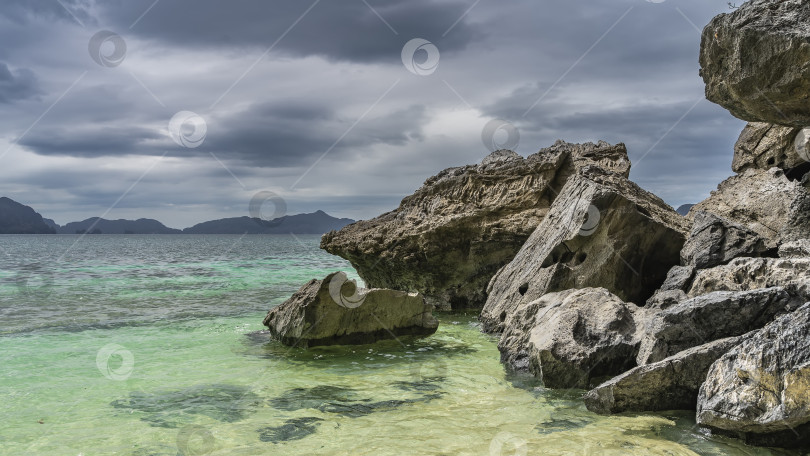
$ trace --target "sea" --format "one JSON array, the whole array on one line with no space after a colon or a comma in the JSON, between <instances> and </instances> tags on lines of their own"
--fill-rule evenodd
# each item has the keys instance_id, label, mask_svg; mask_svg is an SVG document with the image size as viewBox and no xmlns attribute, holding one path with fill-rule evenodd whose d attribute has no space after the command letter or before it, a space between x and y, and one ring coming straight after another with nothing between
<instances>
[{"instance_id":1,"label":"sea","mask_svg":"<svg viewBox=\"0 0 810 456\"><path fill-rule=\"evenodd\" d=\"M341 269L359 280L349 263L319 249L319 237L308 235L0 235L0 455L76 455L176 456L205 455L497 455L788 455L797 453L748 446L737 440L711 435L695 426L694 412L643 413L603 417L585 410L581 390L548 390L531 377L509 374L500 363L496 338L482 333L475 313L440 313L438 333L425 339L402 338L370 345L306 349L286 347L270 339L261 323L265 314L310 280Z\"/></svg>"}]
</instances>

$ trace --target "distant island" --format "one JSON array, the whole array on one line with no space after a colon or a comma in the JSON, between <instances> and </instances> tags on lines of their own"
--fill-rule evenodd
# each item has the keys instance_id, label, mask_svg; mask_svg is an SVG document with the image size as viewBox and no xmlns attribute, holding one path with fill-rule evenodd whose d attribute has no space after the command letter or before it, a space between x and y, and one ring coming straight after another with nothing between
<instances>
[{"instance_id":1,"label":"distant island","mask_svg":"<svg viewBox=\"0 0 810 456\"><path fill-rule=\"evenodd\" d=\"M320 234L339 229L356 221L346 218L335 218L320 210L313 213L284 216L269 221L245 216L221 219L204 222L182 230L168 227L156 220L144 218L136 220L111 220L95 217L75 222L71 222L61 226L50 219L44 218L32 208L5 197L0 197L0 234L290 234Z\"/></svg>"}]
</instances>

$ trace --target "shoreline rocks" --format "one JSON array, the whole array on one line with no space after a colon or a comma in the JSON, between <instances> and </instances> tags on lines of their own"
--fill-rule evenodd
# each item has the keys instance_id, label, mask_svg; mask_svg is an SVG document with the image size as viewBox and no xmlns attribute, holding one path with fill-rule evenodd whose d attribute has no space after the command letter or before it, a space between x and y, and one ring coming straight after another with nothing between
<instances>
[{"instance_id":1,"label":"shoreline rocks","mask_svg":"<svg viewBox=\"0 0 810 456\"><path fill-rule=\"evenodd\" d=\"M348 281L345 272L330 273L324 280L312 280L303 286L288 300L269 311L263 322L273 337L288 346L307 347L330 345L345 345L366 344L402 336L429 336L437 330L438 322L432 315L433 308L419 294L383 289L358 290L355 281Z\"/></svg>"},{"instance_id":2,"label":"shoreline rocks","mask_svg":"<svg viewBox=\"0 0 810 456\"><path fill-rule=\"evenodd\" d=\"M524 159L510 151L498 151L485 158L481 164L447 169L428 179L414 194L404 198L398 208L371 220L360 221L323 236L320 248L348 260L369 286L389 288L422 293L427 301L442 310L459 309L480 309L486 301L486 287L493 275L513 258L545 216L566 181L580 169L592 165L624 177L629 176L630 164L625 146L605 143L571 144L559 141L554 145Z\"/></svg>"}]
</instances>

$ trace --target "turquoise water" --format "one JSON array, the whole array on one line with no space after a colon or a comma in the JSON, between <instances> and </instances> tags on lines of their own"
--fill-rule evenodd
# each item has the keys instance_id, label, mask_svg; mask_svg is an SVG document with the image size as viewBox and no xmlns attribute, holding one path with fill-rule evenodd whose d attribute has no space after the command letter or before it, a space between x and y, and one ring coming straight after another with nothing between
<instances>
[{"instance_id":1,"label":"turquoise water","mask_svg":"<svg viewBox=\"0 0 810 456\"><path fill-rule=\"evenodd\" d=\"M260 323L267 310L283 301L308 280L342 269L357 277L348 264L319 250L317 236L0 236L0 455L410 455L766 455L791 453L744 446L738 441L708 436L694 427L693 414L680 412L603 417L587 412L580 399L582 391L548 391L528 379L508 376L500 364L495 339L481 333L474 315L442 314L440 330L428 339L391 341L367 346L292 350L268 339Z\"/></svg>"}]
</instances>

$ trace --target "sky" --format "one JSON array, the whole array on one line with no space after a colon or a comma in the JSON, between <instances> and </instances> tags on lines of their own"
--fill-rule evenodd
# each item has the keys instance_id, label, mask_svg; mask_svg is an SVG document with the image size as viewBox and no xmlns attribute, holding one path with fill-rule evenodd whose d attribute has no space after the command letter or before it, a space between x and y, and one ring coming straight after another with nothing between
<instances>
[{"instance_id":1,"label":"sky","mask_svg":"<svg viewBox=\"0 0 810 456\"><path fill-rule=\"evenodd\" d=\"M172 227L183 228L205 220L248 215L266 217L323 210L337 217L368 219L397 207L400 200L444 168L478 163L496 147L509 147L525 157L557 141L626 143L633 166L630 178L674 206L701 201L729 174L734 144L745 123L705 99L698 61L701 28L717 14L730 11L726 0L237 0L3 0L0 13L0 194L25 204L61 224L96 216L108 218L155 218Z\"/></svg>"}]
</instances>

